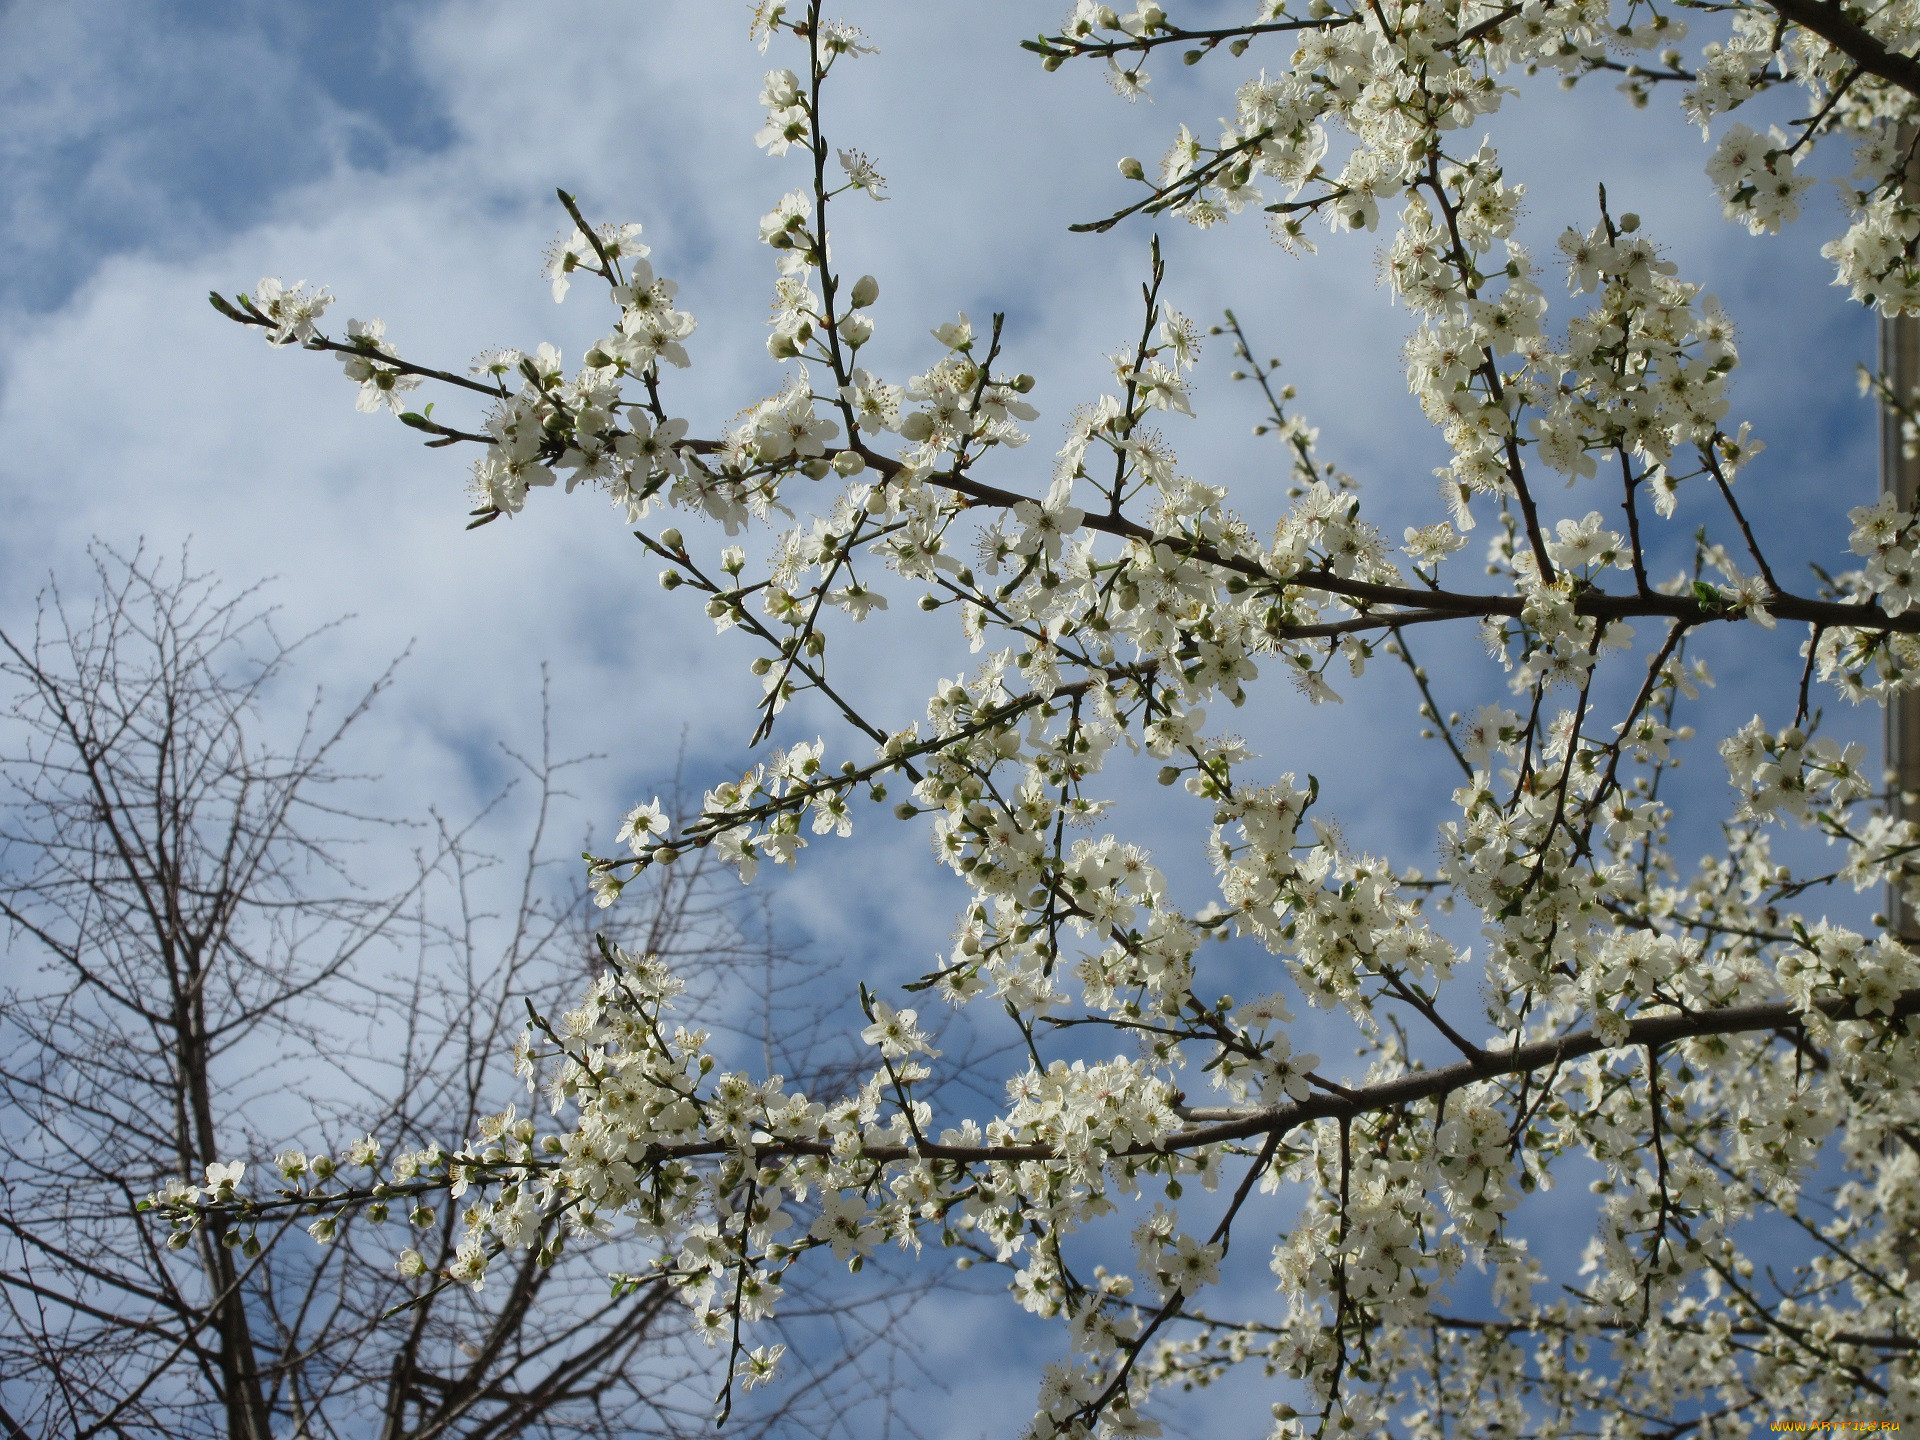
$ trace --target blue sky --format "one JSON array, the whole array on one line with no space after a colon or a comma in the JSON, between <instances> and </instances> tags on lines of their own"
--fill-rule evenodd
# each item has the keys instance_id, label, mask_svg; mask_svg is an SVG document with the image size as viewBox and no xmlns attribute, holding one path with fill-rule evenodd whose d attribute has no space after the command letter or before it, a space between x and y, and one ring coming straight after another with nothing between
<instances>
[{"instance_id":1,"label":"blue sky","mask_svg":"<svg viewBox=\"0 0 1920 1440\"><path fill-rule=\"evenodd\" d=\"M564 185L597 217L642 221L657 265L700 319L694 371L673 381L686 413L708 433L781 383L760 342L772 271L754 223L799 173L753 149L762 59L745 40L746 7L727 0L411 0L183 0L137 5L76 0L0 10L0 237L11 259L0 275L0 623L16 624L48 572L74 575L89 537L193 553L236 582L271 573L293 624L357 615L313 654L313 674L342 694L411 644L397 692L360 735L392 810L470 812L498 781L497 742L523 742L537 723L541 665L551 668L560 749L603 751L572 820L603 835L671 769L684 732L695 786L741 763L755 681L693 606L668 607L618 518L589 498L544 496L516 521L465 534L461 461L420 449L400 426L352 412L350 389L321 357L273 353L206 307L207 289L244 290L266 273L329 284L341 299L330 320L379 313L407 354L456 367L487 346L554 340L575 356L600 320L585 295L556 310L539 275L540 251L563 226L551 192ZM835 243L842 264L883 278L876 360L890 373L925 366L925 329L959 311L1008 313L1009 360L1040 377L1035 444L1006 482L1037 491L1068 410L1102 390L1106 354L1136 329L1146 225L1092 238L1065 231L1120 199L1117 155L1158 156L1180 120L1207 131L1237 76L1227 65L1157 67L1154 103L1127 107L1085 66L1049 77L1015 47L1057 8L999 0L944 6L848 0L883 52L852 70L830 116L833 138L872 152L894 198L851 217ZM1668 102L1635 113L1603 85L1562 98L1543 85L1490 127L1529 190L1527 232L1543 251L1566 224L1591 225L1596 182L1730 306L1748 353L1735 403L1772 447L1744 482L1769 533L1805 558L1840 548L1843 507L1873 490L1871 413L1854 395L1850 366L1871 354L1872 326L1825 283L1823 218L1766 241L1724 225L1700 175L1706 152ZM1368 482L1388 534L1431 513L1438 444L1405 392L1399 350L1407 322L1375 282L1375 238L1345 237L1293 261L1246 223L1214 232L1166 231L1172 301L1204 322L1232 304L1294 384L1329 456ZM1240 722L1277 770L1316 771L1355 842L1428 864L1449 787L1412 739L1412 693L1382 663L1342 708L1316 710L1273 688ZM877 976L923 970L949 930L958 893L896 829L872 824L854 844L814 847L779 893L781 923ZM1199 422L1170 433L1189 470L1234 481L1245 512L1269 524L1283 502L1282 474L1217 350L1203 369ZM964 648L923 649L904 593L858 670L860 688L901 724L931 677L965 665ZM1780 652L1734 642L1714 656L1727 682L1698 723L1745 719L1782 675ZM1025 1412L1029 1383L981 1380L929 1433L969 1436ZM1682 818L1704 845L1725 806L1718 762L1702 750ZM1478 653L1466 635L1424 638L1423 659L1445 685ZM974 1344L974 1321L1015 1312L972 1304L942 1343ZM1205 865L1168 847L1175 881L1198 888ZM1202 816L1152 820L1168 841L1197 833ZM800 709L786 738L809 738L818 718Z\"/></svg>"}]
</instances>

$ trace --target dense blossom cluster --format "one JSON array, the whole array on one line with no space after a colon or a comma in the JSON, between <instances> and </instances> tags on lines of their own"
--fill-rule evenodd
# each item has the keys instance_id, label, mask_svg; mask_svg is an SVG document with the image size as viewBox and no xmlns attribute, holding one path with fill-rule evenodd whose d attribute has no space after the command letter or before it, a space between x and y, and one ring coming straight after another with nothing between
<instances>
[{"instance_id":1,"label":"dense blossom cluster","mask_svg":"<svg viewBox=\"0 0 1920 1440\"><path fill-rule=\"evenodd\" d=\"M1813 685L1881 703L1917 673L1916 520L1889 500L1853 511L1852 567L1809 596L1781 585L1734 490L1761 443L1730 414L1733 325L1626 212L1570 217L1550 261L1517 238L1524 190L1489 143L1461 140L1530 71L1619 74L1636 100L1669 85L1712 140L1705 171L1732 217L1758 233L1795 220L1819 144L1855 147L1846 231L1826 248L1841 284L1890 313L1920 312L1920 207L1903 185L1917 107L1912 6L1856 11L1792 0L1714 8L1717 35L1686 56L1687 27L1644 0L1263 1L1244 26L1185 30L1169 5L1079 2L1059 32L1029 43L1049 69L1090 59L1136 97L1156 52L1272 51L1212 146L1183 127L1160 167L1121 161L1148 196L1093 229L1146 210L1210 225L1254 207L1298 250L1316 213L1337 232L1389 227L1384 273L1412 316L1407 382L1446 444L1441 513L1395 542L1372 522L1232 317L1216 329L1262 394L1293 471L1293 505L1265 537L1231 507L1227 486L1185 474L1161 425L1191 415L1201 330L1164 301L1157 245L1137 339L1113 357L1113 387L1073 412L1049 468L1014 459L1039 415L993 324L939 323L921 373L885 378L860 358L878 323L879 281L837 271L827 239L834 205L885 188L866 154L829 147L821 111L830 75L872 47L811 4L761 4L754 34L797 57L765 78L760 147L812 165L759 225L776 273L767 348L785 379L708 439L668 409L666 367L688 366L693 323L629 226L573 225L549 263L556 300L587 276L606 288L615 323L570 372L552 347L497 353L464 377L403 361L376 320L323 335L327 293L268 281L222 310L282 343L337 352L366 409L395 408L424 379L486 399L479 430L402 412L437 444L476 444L475 524L520 511L534 488L589 483L638 526L664 506L694 530L641 528L668 591L692 590L719 631L745 635L763 688L755 744L803 691L845 719L850 749L792 740L678 823L641 804L592 873L606 905L636 871L710 845L750 880L896 790L970 894L950 951L918 988L1009 1017L1030 1060L994 1116L943 1121L928 1091L933 1044L921 1015L861 990L871 1066L846 1094L813 1096L731 1069L672 1013L676 981L655 959L616 950L580 1009L530 1029L519 1058L554 1119L498 1115L460 1150L281 1161L282 1191L254 1196L236 1164L156 1197L183 1236L211 1207L250 1223L288 1209L314 1212L313 1232L467 1195L467 1246L446 1280L479 1285L499 1253L612 1235L673 1282L744 1384L772 1377L780 1351L750 1343L792 1268L820 1249L857 1269L876 1246L940 1243L1004 1268L1022 1305L1065 1324L1072 1354L1043 1376L1033 1436L1156 1435L1153 1394L1252 1364L1287 1379L1274 1435L1644 1431L1733 1436L1778 1413L1920 1419L1920 961L1897 934L1846 926L1813 903L1892 885L1911 914L1920 834L1869 782L1863 748L1818 735ZM1405 666L1458 783L1435 877L1350 849L1298 774L1274 774L1216 719L1279 675L1320 703L1382 655ZM1690 642L1738 623L1802 643L1806 681L1719 746L1734 789L1724 852L1683 869L1662 790L1709 672ZM922 715L877 721L834 675L829 647L909 584L957 621L975 668L936 685ZM1217 895L1184 902L1100 785L1110 756L1145 751L1206 818ZM1567 1162L1584 1164L1598 1207L1583 1272L1549 1294L1518 1217ZM1447 714L1410 647L1421 625L1476 622L1496 669L1475 714ZM1367 1066L1341 1076L1295 1048L1293 1001L1351 1018ZM1207 1298L1283 1200L1266 1244L1277 1301L1238 1319ZM1676 577L1651 573L1649 528L1674 515L1682 492L1719 515ZM1225 995L1204 947L1238 938L1273 956L1274 994ZM1811 93L1813 118L1764 133L1720 117L1785 83ZM1459 588L1441 574L1483 523L1489 589ZM1081 1235L1115 1210L1133 1222L1131 1264ZM1758 1217L1805 1242L1765 1265L1744 1247ZM1789 864L1782 827L1825 838L1831 868ZM1047 1056L1068 1030L1114 1037L1110 1056ZM1477 955L1443 915L1478 916ZM1811 1178L1829 1160L1847 1177L1828 1195Z\"/></svg>"}]
</instances>

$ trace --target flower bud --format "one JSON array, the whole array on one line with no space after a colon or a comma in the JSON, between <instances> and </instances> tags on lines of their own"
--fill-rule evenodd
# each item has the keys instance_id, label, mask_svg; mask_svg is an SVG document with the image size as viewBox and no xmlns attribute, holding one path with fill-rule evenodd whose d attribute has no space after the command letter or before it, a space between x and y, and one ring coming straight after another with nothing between
<instances>
[{"instance_id":1,"label":"flower bud","mask_svg":"<svg viewBox=\"0 0 1920 1440\"><path fill-rule=\"evenodd\" d=\"M1143 163L1137 158L1130 155L1121 159L1118 163L1119 170L1123 177L1130 180L1143 181L1145 177Z\"/></svg>"},{"instance_id":2,"label":"flower bud","mask_svg":"<svg viewBox=\"0 0 1920 1440\"><path fill-rule=\"evenodd\" d=\"M660 543L671 551L680 552L683 548L683 536L676 528L669 528L660 535Z\"/></svg>"},{"instance_id":3,"label":"flower bud","mask_svg":"<svg viewBox=\"0 0 1920 1440\"><path fill-rule=\"evenodd\" d=\"M680 586L683 582L682 576L676 570L668 569L660 572L659 581L662 588L670 591Z\"/></svg>"},{"instance_id":4,"label":"flower bud","mask_svg":"<svg viewBox=\"0 0 1920 1440\"><path fill-rule=\"evenodd\" d=\"M832 462L832 469L843 477L848 477L861 473L866 467L865 459L855 450L847 449L836 452Z\"/></svg>"},{"instance_id":5,"label":"flower bud","mask_svg":"<svg viewBox=\"0 0 1920 1440\"><path fill-rule=\"evenodd\" d=\"M869 307L876 303L880 293L879 283L873 275L867 274L860 277L854 284L851 291L850 302L853 308L858 309Z\"/></svg>"}]
</instances>

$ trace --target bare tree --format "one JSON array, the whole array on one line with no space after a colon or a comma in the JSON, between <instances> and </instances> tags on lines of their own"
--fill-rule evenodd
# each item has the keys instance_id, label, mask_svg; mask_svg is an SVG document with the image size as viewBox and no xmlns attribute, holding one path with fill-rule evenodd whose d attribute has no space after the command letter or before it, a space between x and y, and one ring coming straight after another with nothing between
<instances>
[{"instance_id":1,"label":"bare tree","mask_svg":"<svg viewBox=\"0 0 1920 1440\"><path fill-rule=\"evenodd\" d=\"M517 1085L502 1060L528 1001L544 1005L576 984L593 954L586 910L546 855L566 760L514 754L528 811L525 850L511 866L477 853L467 829L438 817L418 829L399 880L366 887L347 862L354 847L409 838L397 825L356 811L337 759L344 738L389 682L391 669L333 719L316 697L288 744L269 739L302 641L283 641L256 589L230 593L188 567L94 550L98 594L83 612L50 586L30 637L0 633L0 669L14 685L0 746L0 913L7 921L9 987L1 999L0 1424L9 1436L379 1436L383 1440L680 1434L706 1422L708 1360L660 1282L610 1292L588 1249L529 1257L478 1294L396 1274L391 1245L357 1227L318 1249L291 1222L268 1234L210 1225L174 1252L136 1210L143 1195L237 1155L264 1155L316 1113L329 1155L343 1158L370 1135L403 1147L470 1130ZM628 941L699 975L717 1023L737 1028L790 1073L818 1064L806 1007L792 993L808 973L699 863L664 872L642 906L623 906ZM854 1309L824 1301L795 1317L807 1377L749 1424L831 1434L881 1389L866 1344L884 1337L910 1295L895 1290ZM462 1235L451 1205L399 1215L432 1269L443 1268ZM343 1159L286 1153L282 1165L323 1172Z\"/></svg>"}]
</instances>

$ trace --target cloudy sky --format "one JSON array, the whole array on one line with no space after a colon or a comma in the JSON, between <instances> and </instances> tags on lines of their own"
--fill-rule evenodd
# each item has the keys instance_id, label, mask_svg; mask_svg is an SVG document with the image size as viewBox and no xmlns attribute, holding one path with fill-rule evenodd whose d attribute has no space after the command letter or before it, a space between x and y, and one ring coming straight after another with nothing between
<instances>
[{"instance_id":1,"label":"cloudy sky","mask_svg":"<svg viewBox=\"0 0 1920 1440\"><path fill-rule=\"evenodd\" d=\"M772 268L755 223L800 173L753 148L761 71L737 0L152 0L0 8L0 238L9 260L0 273L0 624L19 626L48 575L78 577L89 539L192 556L235 583L272 575L291 629L354 615L312 652L308 677L342 696L411 646L396 692L361 732L359 753L395 813L472 812L502 781L499 742L524 743L538 720L541 666L550 668L560 748L604 752L568 823L606 835L628 803L655 793L686 736L689 780L702 785L743 764L757 682L694 606L669 604L619 517L589 496L542 495L516 520L465 534L464 465L384 418L358 415L332 361L270 349L212 312L205 292L250 289L263 274L327 284L340 299L331 321L378 314L408 356L456 369L486 347L553 341L575 357L602 321L586 293L556 309L540 275L541 251L563 227L556 184L599 218L636 221L701 326L673 404L707 434L782 383L762 344ZM1090 238L1065 229L1123 201L1117 156L1157 157L1181 120L1208 131L1240 76L1226 63L1157 69L1153 104L1124 105L1086 65L1048 77L1016 42L1058 19L1053 2L847 0L882 53L859 61L831 99L830 135L869 152L892 183L886 204L849 211L835 257L882 280L876 367L900 376L934 359L926 329L960 312L1006 312L1009 361L1039 377L1036 443L1002 478L1038 491L1067 412L1102 391L1106 355L1136 330L1147 226ZM1770 530L1804 558L1843 548L1842 507L1872 490L1870 413L1853 393L1852 365L1871 356L1872 326L1826 285L1823 219L1762 241L1722 223L1700 175L1706 153L1668 101L1635 113L1603 84L1566 97L1538 85L1492 131L1529 194L1526 232L1543 251L1566 224L1591 225L1596 182L1730 307L1748 358L1735 402L1772 448L1746 479ZM1298 261L1246 223L1210 233L1167 230L1171 300L1203 322L1231 304L1293 383L1328 455L1368 483L1387 533L1432 516L1438 444L1404 389L1399 348L1408 324L1377 284L1375 239L1345 237ZM1355 841L1425 863L1448 790L1412 739L1411 693L1388 671L1331 711L1272 688L1240 723L1277 770L1316 771ZM925 969L950 927L957 893L896 828L875 823L853 844L814 847L778 895L782 925L871 974L900 977ZM1284 504L1283 476L1217 346L1203 370L1198 421L1170 435L1193 474L1232 480L1243 512L1268 524ZM963 666L965 650L883 621L857 667L857 688L897 725L916 715L925 681ZM1711 716L1745 718L1779 671L1731 648ZM946 1413L930 1433L971 1436L1025 1412L1030 1389ZM1701 834L1719 818L1718 765L1702 757ZM1474 653L1468 637L1427 640L1436 675ZM981 1332L957 1314L936 1343L978 1352ZM1169 848L1175 881L1200 886L1204 862ZM809 738L819 720L800 709L784 739ZM1164 821L1169 840L1198 832L1192 816Z\"/></svg>"}]
</instances>

